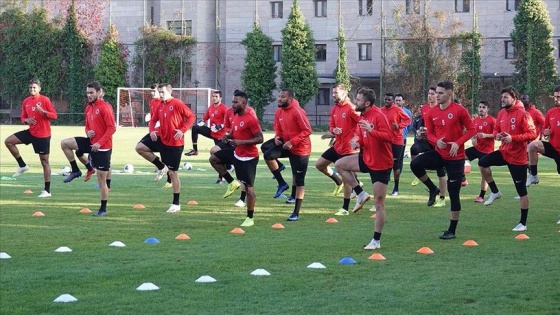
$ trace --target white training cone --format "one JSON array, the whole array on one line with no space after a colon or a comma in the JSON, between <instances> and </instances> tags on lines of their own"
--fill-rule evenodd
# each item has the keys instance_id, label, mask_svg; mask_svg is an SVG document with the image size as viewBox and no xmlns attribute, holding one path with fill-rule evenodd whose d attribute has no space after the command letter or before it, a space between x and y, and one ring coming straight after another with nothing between
<instances>
[{"instance_id":1,"label":"white training cone","mask_svg":"<svg viewBox=\"0 0 560 315\"><path fill-rule=\"evenodd\" d=\"M326 266L325 266L319 262L315 262L307 266L307 268L314 269L326 269Z\"/></svg>"},{"instance_id":2,"label":"white training cone","mask_svg":"<svg viewBox=\"0 0 560 315\"><path fill-rule=\"evenodd\" d=\"M200 277L194 282L199 283L209 283L216 282L217 280L210 276L206 275Z\"/></svg>"},{"instance_id":3,"label":"white training cone","mask_svg":"<svg viewBox=\"0 0 560 315\"><path fill-rule=\"evenodd\" d=\"M251 271L251 275L258 276L267 276L272 275L269 272L264 269L257 269L252 272Z\"/></svg>"},{"instance_id":4,"label":"white training cone","mask_svg":"<svg viewBox=\"0 0 560 315\"><path fill-rule=\"evenodd\" d=\"M63 294L56 298L53 302L61 302L65 303L70 302L74 302L78 300L70 294Z\"/></svg>"},{"instance_id":5,"label":"white training cone","mask_svg":"<svg viewBox=\"0 0 560 315\"><path fill-rule=\"evenodd\" d=\"M69 247L63 246L58 248L54 251L57 252L72 252L72 251Z\"/></svg>"},{"instance_id":6,"label":"white training cone","mask_svg":"<svg viewBox=\"0 0 560 315\"><path fill-rule=\"evenodd\" d=\"M136 290L141 291L145 291L158 290L159 288L159 287L152 283L148 282L146 283L144 283L137 288L136 289Z\"/></svg>"},{"instance_id":7,"label":"white training cone","mask_svg":"<svg viewBox=\"0 0 560 315\"><path fill-rule=\"evenodd\" d=\"M115 241L110 244L109 245L109 246L116 247L123 247L127 246L122 242L120 241Z\"/></svg>"},{"instance_id":8,"label":"white training cone","mask_svg":"<svg viewBox=\"0 0 560 315\"><path fill-rule=\"evenodd\" d=\"M1 252L0 255L0 259L7 259L11 258L11 256L5 252Z\"/></svg>"}]
</instances>

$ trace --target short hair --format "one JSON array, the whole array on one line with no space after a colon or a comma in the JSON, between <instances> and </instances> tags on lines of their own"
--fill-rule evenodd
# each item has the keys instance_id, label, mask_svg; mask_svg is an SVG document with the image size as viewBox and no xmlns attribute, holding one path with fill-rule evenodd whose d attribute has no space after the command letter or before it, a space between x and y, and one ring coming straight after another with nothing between
<instances>
[{"instance_id":1,"label":"short hair","mask_svg":"<svg viewBox=\"0 0 560 315\"><path fill-rule=\"evenodd\" d=\"M41 86L40 80L36 78L34 78L29 81L29 85L34 84L38 84L36 85Z\"/></svg>"},{"instance_id":2,"label":"short hair","mask_svg":"<svg viewBox=\"0 0 560 315\"><path fill-rule=\"evenodd\" d=\"M286 88L282 89L281 88L281 92L287 92L288 96L292 98L296 97L295 96L294 92L293 91L293 90Z\"/></svg>"},{"instance_id":3,"label":"short hair","mask_svg":"<svg viewBox=\"0 0 560 315\"><path fill-rule=\"evenodd\" d=\"M211 94L217 94L221 97L219 98L222 98L222 92L219 90L215 90L211 92L213 93Z\"/></svg>"},{"instance_id":4,"label":"short hair","mask_svg":"<svg viewBox=\"0 0 560 315\"><path fill-rule=\"evenodd\" d=\"M346 87L347 86L341 83L337 83L339 84L335 84L333 87L333 89L337 88L341 89L345 91L348 91L348 88Z\"/></svg>"},{"instance_id":5,"label":"short hair","mask_svg":"<svg viewBox=\"0 0 560 315\"><path fill-rule=\"evenodd\" d=\"M376 95L374 90L366 88L362 88L358 90L357 94L362 94L365 100L366 101L370 102L371 106L375 106L374 105L376 101Z\"/></svg>"},{"instance_id":6,"label":"short hair","mask_svg":"<svg viewBox=\"0 0 560 315\"><path fill-rule=\"evenodd\" d=\"M169 83L163 83L159 84L158 88L162 88L162 89L164 88L168 90L169 91L173 90L172 89L172 85Z\"/></svg>"},{"instance_id":7,"label":"short hair","mask_svg":"<svg viewBox=\"0 0 560 315\"><path fill-rule=\"evenodd\" d=\"M238 90L236 90L234 94L234 97L240 97L244 99L245 101L246 103L248 99L248 98L247 94L245 92Z\"/></svg>"},{"instance_id":8,"label":"short hair","mask_svg":"<svg viewBox=\"0 0 560 315\"><path fill-rule=\"evenodd\" d=\"M99 92L101 90L101 86L99 82L97 81L92 81L87 84L87 88L93 88L97 91Z\"/></svg>"},{"instance_id":9,"label":"short hair","mask_svg":"<svg viewBox=\"0 0 560 315\"><path fill-rule=\"evenodd\" d=\"M437 83L437 87L440 87L446 89L444 90L449 90L453 91L454 87L453 83L450 81L442 81Z\"/></svg>"},{"instance_id":10,"label":"short hair","mask_svg":"<svg viewBox=\"0 0 560 315\"><path fill-rule=\"evenodd\" d=\"M501 94L506 93L507 93L515 99L518 99L519 97L519 93L514 87L510 86L507 87L501 90Z\"/></svg>"},{"instance_id":11,"label":"short hair","mask_svg":"<svg viewBox=\"0 0 560 315\"><path fill-rule=\"evenodd\" d=\"M436 91L436 86L430 86L428 89L428 91L431 90Z\"/></svg>"},{"instance_id":12,"label":"short hair","mask_svg":"<svg viewBox=\"0 0 560 315\"><path fill-rule=\"evenodd\" d=\"M395 98L397 97L401 97L404 101L405 99L404 95L399 93L400 94L395 94Z\"/></svg>"},{"instance_id":13,"label":"short hair","mask_svg":"<svg viewBox=\"0 0 560 315\"><path fill-rule=\"evenodd\" d=\"M487 102L483 100L484 101L479 101L479 104L483 104L484 106L488 107L488 103Z\"/></svg>"},{"instance_id":14,"label":"short hair","mask_svg":"<svg viewBox=\"0 0 560 315\"><path fill-rule=\"evenodd\" d=\"M384 96L388 96L393 98L394 100L395 96L393 93L385 93Z\"/></svg>"},{"instance_id":15,"label":"short hair","mask_svg":"<svg viewBox=\"0 0 560 315\"><path fill-rule=\"evenodd\" d=\"M554 92L560 92L560 85L557 85L556 87L555 85Z\"/></svg>"},{"instance_id":16,"label":"short hair","mask_svg":"<svg viewBox=\"0 0 560 315\"><path fill-rule=\"evenodd\" d=\"M153 83L150 88L153 89L157 89L159 85L158 83Z\"/></svg>"}]
</instances>

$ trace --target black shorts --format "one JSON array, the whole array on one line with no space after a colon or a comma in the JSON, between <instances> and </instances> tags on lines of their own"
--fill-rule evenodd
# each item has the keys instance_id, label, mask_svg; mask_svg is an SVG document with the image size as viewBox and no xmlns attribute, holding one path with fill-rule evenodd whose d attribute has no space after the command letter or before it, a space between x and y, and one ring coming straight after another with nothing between
<instances>
[{"instance_id":1,"label":"black shorts","mask_svg":"<svg viewBox=\"0 0 560 315\"><path fill-rule=\"evenodd\" d=\"M162 143L160 153L161 157L161 161L167 166L169 170L174 171L178 171L179 167L181 161L182 153L184 149L184 146L168 146Z\"/></svg>"},{"instance_id":2,"label":"black shorts","mask_svg":"<svg viewBox=\"0 0 560 315\"><path fill-rule=\"evenodd\" d=\"M305 182L305 178L308 167L310 155L301 156L290 153L288 150L283 150L288 152L288 156L290 163L293 178L297 186L304 186Z\"/></svg>"},{"instance_id":3,"label":"black shorts","mask_svg":"<svg viewBox=\"0 0 560 315\"><path fill-rule=\"evenodd\" d=\"M109 170L111 166L111 160L112 150L106 150L108 151L104 151L90 152L89 154L90 162L91 160L92 167L100 171L109 171Z\"/></svg>"},{"instance_id":4,"label":"black shorts","mask_svg":"<svg viewBox=\"0 0 560 315\"><path fill-rule=\"evenodd\" d=\"M392 144L391 147L392 147L393 161L393 170L398 170L402 168L402 165L403 161L401 157L404 151L404 147L405 146L401 145Z\"/></svg>"},{"instance_id":5,"label":"black shorts","mask_svg":"<svg viewBox=\"0 0 560 315\"><path fill-rule=\"evenodd\" d=\"M257 165L258 165L259 157L254 158L246 161L240 160L235 156L233 148L226 148L214 153L214 156L220 160L222 164L229 164L234 165L237 179L245 185L249 187L253 187L255 182Z\"/></svg>"},{"instance_id":6,"label":"black shorts","mask_svg":"<svg viewBox=\"0 0 560 315\"><path fill-rule=\"evenodd\" d=\"M342 155L337 152L334 148L335 147L331 147L325 151L321 156L323 158L329 161L334 163L341 158L349 155L351 154L348 154Z\"/></svg>"},{"instance_id":7,"label":"black shorts","mask_svg":"<svg viewBox=\"0 0 560 315\"><path fill-rule=\"evenodd\" d=\"M50 152L50 143L51 137L42 138L38 138L31 135L28 129L14 133L14 136L20 140L23 144L27 145L32 144L35 153L41 155L48 155Z\"/></svg>"},{"instance_id":8,"label":"black shorts","mask_svg":"<svg viewBox=\"0 0 560 315\"><path fill-rule=\"evenodd\" d=\"M215 144L222 150L226 149L230 149L235 148L230 144L232 143L228 141L228 142L219 141L219 142Z\"/></svg>"},{"instance_id":9,"label":"black shorts","mask_svg":"<svg viewBox=\"0 0 560 315\"><path fill-rule=\"evenodd\" d=\"M442 158L437 151L433 150L416 157L412 164L423 169L436 170L439 178L444 176L440 176L441 172L447 172L448 180L452 182L457 181L461 182L464 172L464 168L465 160L447 160Z\"/></svg>"},{"instance_id":10,"label":"black shorts","mask_svg":"<svg viewBox=\"0 0 560 315\"><path fill-rule=\"evenodd\" d=\"M525 185L527 177L527 165L517 165L509 164L503 157L503 156L499 150L490 153L481 159L480 158L478 165L481 167L502 166L507 165L511 176L513 180L518 195L522 197L528 194Z\"/></svg>"},{"instance_id":11,"label":"black shorts","mask_svg":"<svg viewBox=\"0 0 560 315\"><path fill-rule=\"evenodd\" d=\"M358 161L360 172L364 173L368 173L370 176L372 184L376 182L380 182L387 185L389 182L392 169L393 168L390 168L386 170L371 170L365 163L363 159L363 155L359 153L358 160Z\"/></svg>"},{"instance_id":12,"label":"black shorts","mask_svg":"<svg viewBox=\"0 0 560 315\"><path fill-rule=\"evenodd\" d=\"M148 134L142 138L139 142L143 144L150 149L151 152L161 152L162 145L161 141L159 137L158 138L156 141L153 141L150 135L151 134Z\"/></svg>"},{"instance_id":13,"label":"black shorts","mask_svg":"<svg viewBox=\"0 0 560 315\"><path fill-rule=\"evenodd\" d=\"M195 124L191 129L191 136L193 140L198 138L198 135L202 135L213 140L215 145L222 141L221 140L213 138L211 130L208 126L204 125L205 126L199 126Z\"/></svg>"},{"instance_id":14,"label":"black shorts","mask_svg":"<svg viewBox=\"0 0 560 315\"><path fill-rule=\"evenodd\" d=\"M435 147L430 144L427 140L423 139L418 139L411 147L411 155L415 156L435 149Z\"/></svg>"},{"instance_id":15,"label":"black shorts","mask_svg":"<svg viewBox=\"0 0 560 315\"><path fill-rule=\"evenodd\" d=\"M472 161L476 159L480 159L487 155L487 153L483 153L478 150L474 147L470 147L465 150L465 153L469 161Z\"/></svg>"},{"instance_id":16,"label":"black shorts","mask_svg":"<svg viewBox=\"0 0 560 315\"><path fill-rule=\"evenodd\" d=\"M560 154L550 143L546 141L542 141L544 147L544 151L543 155L552 159L556 162L557 168L557 173L560 174Z\"/></svg>"}]
</instances>

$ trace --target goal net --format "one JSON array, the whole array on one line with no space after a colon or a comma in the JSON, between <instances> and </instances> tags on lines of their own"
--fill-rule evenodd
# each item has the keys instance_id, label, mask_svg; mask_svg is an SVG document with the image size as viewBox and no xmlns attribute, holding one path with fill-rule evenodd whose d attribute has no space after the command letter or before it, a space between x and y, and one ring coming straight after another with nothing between
<instances>
[{"instance_id":1,"label":"goal net","mask_svg":"<svg viewBox=\"0 0 560 315\"><path fill-rule=\"evenodd\" d=\"M149 104L151 99L150 88L145 88L121 87L117 89L117 98L118 102L117 106L116 121L118 127L136 127L147 126L150 118L148 114L150 113ZM172 96L183 101L191 110L196 115L197 120L202 118L207 109L210 105L211 99L211 93L215 90L208 88L173 88Z\"/></svg>"}]
</instances>

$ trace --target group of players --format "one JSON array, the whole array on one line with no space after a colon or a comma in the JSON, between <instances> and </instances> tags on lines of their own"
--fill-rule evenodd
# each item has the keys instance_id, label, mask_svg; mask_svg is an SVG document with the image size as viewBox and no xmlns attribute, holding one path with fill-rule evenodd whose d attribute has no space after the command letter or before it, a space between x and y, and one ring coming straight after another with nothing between
<instances>
[{"instance_id":1,"label":"group of players","mask_svg":"<svg viewBox=\"0 0 560 315\"><path fill-rule=\"evenodd\" d=\"M501 108L496 119L488 115L488 103L481 101L478 106L478 116L473 120L463 106L452 101L454 84L444 80L428 90L428 103L421 107L421 124L411 149L411 171L429 189L428 206L443 206L446 189L450 200L450 225L439 238L454 239L461 209L460 191L464 176L464 161L478 159L482 176L481 192L474 201L489 205L502 196L490 172L490 167L507 165L520 200L521 219L513 231L526 231L529 203L527 187L539 182L537 166L538 154L554 159L560 175L560 85L554 88L554 105L542 120L532 118L528 99L519 100L518 92L510 87L501 90ZM231 109L223 104L221 91L212 92L212 101L201 122L195 125L196 117L182 101L172 96L172 85L155 83L151 88L149 132L136 146L137 153L156 167L156 181L167 175L166 187L173 187L173 197L167 213L180 211L181 182L177 174L183 153L185 133L191 128L193 147L185 156L198 155L197 141L199 133L214 140L209 162L219 175L218 183L224 179L228 184L224 199L241 187L241 197L234 205L247 208L247 216L241 226L254 226L255 194L254 185L259 157L259 143L265 162L279 186L273 198L279 198L290 187L281 174L285 167L278 159L289 158L292 174L291 193L286 202L295 206L287 221L298 221L305 192L305 179L311 152L311 127L306 114L289 88L280 90L274 121L275 136L264 143L262 130L255 112L248 104L248 95L240 90L234 93ZM398 195L398 184L406 138L406 129L411 123L410 112L404 111L402 95L384 94L385 105L377 108L374 90L364 88L358 90L354 103L350 100L347 88L339 84L333 87L334 105L330 114L329 132L323 135L322 139L331 139L331 145L316 162L316 168L335 182L334 197L343 191L343 204L335 215L348 215L350 201L354 195L357 201L351 212L357 213L372 196L362 188L357 173L369 173L373 187L373 211L377 211L373 238L365 249L378 249L385 218L385 200L392 171L395 184L392 195ZM103 90L97 81L86 86L87 100L85 111L85 137L73 137L62 140L61 147L72 168L64 183L82 176L76 161L76 156L87 169L84 182L97 172L101 204L96 216L106 216L111 173L112 136L115 131L115 118L112 106L103 100ZM50 121L58 117L49 99L40 94L40 81L35 79L29 82L30 96L23 101L21 121L30 128L7 137L4 143L18 163L15 177L29 169L15 145L32 143L43 167L45 186L39 197L50 197ZM431 180L425 170L436 170L439 182L437 187ZM494 151L494 140L502 142L499 149ZM465 150L464 143L472 140L473 146ZM487 186L492 191L484 202ZM229 169L235 169L235 180ZM334 162L336 173L329 167Z\"/></svg>"}]
</instances>

